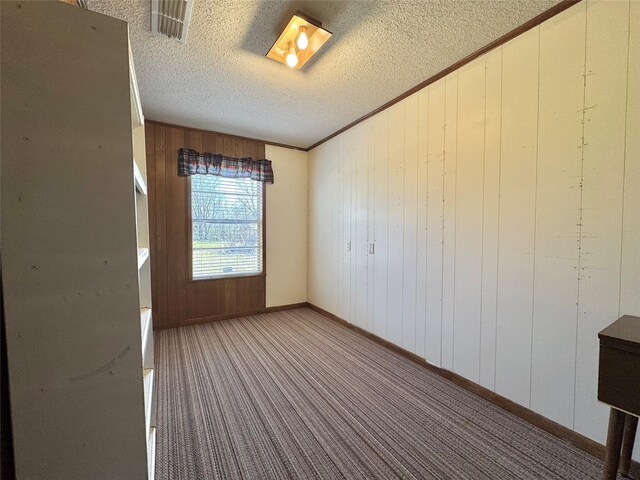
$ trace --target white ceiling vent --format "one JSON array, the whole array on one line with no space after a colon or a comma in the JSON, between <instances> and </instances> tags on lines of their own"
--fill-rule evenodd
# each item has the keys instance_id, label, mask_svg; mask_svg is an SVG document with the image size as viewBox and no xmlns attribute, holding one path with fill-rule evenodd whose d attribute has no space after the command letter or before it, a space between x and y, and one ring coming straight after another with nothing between
<instances>
[{"instance_id":1,"label":"white ceiling vent","mask_svg":"<svg viewBox=\"0 0 640 480\"><path fill-rule=\"evenodd\" d=\"M186 42L187 33L191 17L192 9L194 0L151 0L151 29L153 34L164 35L170 38L174 38L182 43Z\"/></svg>"}]
</instances>

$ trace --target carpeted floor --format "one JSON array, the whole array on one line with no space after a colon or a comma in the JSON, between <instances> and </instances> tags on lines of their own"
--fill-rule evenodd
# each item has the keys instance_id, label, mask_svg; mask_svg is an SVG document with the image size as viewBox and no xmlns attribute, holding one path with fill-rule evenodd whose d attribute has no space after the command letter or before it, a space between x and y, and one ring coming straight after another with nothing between
<instances>
[{"instance_id":1,"label":"carpeted floor","mask_svg":"<svg viewBox=\"0 0 640 480\"><path fill-rule=\"evenodd\" d=\"M602 462L356 333L308 309L299 309L156 332L157 396L157 441L156 480L198 479L343 478L349 479L400 478L444 479L600 479Z\"/></svg>"}]
</instances>

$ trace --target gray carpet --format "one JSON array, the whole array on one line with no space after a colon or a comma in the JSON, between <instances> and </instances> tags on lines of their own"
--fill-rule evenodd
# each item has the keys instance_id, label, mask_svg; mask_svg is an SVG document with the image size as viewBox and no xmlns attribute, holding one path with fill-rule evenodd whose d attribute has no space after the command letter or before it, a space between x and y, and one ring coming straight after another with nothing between
<instances>
[{"instance_id":1,"label":"gray carpet","mask_svg":"<svg viewBox=\"0 0 640 480\"><path fill-rule=\"evenodd\" d=\"M157 398L157 451L156 480L196 479L343 478L351 479L398 478L448 479L600 479L602 462L356 333L308 309L299 309L156 332Z\"/></svg>"}]
</instances>

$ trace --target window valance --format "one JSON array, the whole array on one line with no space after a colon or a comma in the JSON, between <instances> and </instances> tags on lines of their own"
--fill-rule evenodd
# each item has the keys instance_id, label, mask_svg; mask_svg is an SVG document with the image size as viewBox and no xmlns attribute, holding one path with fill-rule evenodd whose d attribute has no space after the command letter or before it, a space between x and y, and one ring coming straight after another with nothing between
<instances>
[{"instance_id":1,"label":"window valance","mask_svg":"<svg viewBox=\"0 0 640 480\"><path fill-rule=\"evenodd\" d=\"M274 179L271 161L266 159L238 158L228 157L221 154L209 153L200 153L192 149L182 148L178 150L178 176L205 175L212 175L230 178L249 178L253 180L265 183L274 183Z\"/></svg>"}]
</instances>

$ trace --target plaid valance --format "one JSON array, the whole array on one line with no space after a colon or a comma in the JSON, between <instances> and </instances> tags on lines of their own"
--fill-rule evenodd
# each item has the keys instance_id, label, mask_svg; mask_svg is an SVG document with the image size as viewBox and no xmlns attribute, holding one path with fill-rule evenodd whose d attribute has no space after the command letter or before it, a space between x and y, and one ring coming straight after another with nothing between
<instances>
[{"instance_id":1,"label":"plaid valance","mask_svg":"<svg viewBox=\"0 0 640 480\"><path fill-rule=\"evenodd\" d=\"M189 176L198 174L219 176L230 178L251 178L252 180L274 184L274 179L271 161L266 159L238 158L228 157L221 154L201 153L191 149L182 148L178 150L178 176Z\"/></svg>"}]
</instances>

